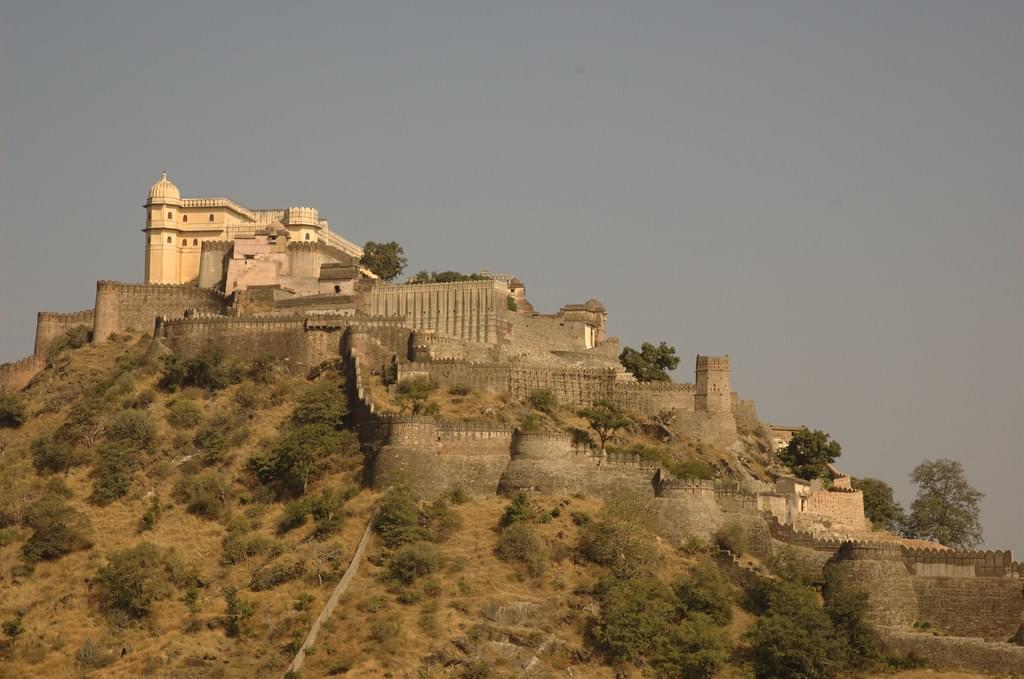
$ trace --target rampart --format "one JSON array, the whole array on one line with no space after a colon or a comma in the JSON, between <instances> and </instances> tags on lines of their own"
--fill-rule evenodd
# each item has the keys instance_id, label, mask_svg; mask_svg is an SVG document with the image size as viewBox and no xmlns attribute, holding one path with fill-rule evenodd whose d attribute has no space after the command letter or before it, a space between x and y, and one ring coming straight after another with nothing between
<instances>
[{"instance_id":1,"label":"rampart","mask_svg":"<svg viewBox=\"0 0 1024 679\"><path fill-rule=\"evenodd\" d=\"M104 343L111 334L131 330L150 331L157 317L181 317L190 309L208 313L224 313L227 303L224 295L217 291L186 285L156 284L136 284L100 280L97 284L93 343Z\"/></svg>"},{"instance_id":2,"label":"rampart","mask_svg":"<svg viewBox=\"0 0 1024 679\"><path fill-rule=\"evenodd\" d=\"M201 246L198 286L205 289L223 289L227 268L227 261L233 249L234 243L230 240L212 240L203 242Z\"/></svg>"},{"instance_id":3,"label":"rampart","mask_svg":"<svg viewBox=\"0 0 1024 679\"><path fill-rule=\"evenodd\" d=\"M72 328L82 326L92 330L94 323L94 313L93 308L72 313L42 312L37 313L37 322L34 349L34 355L41 358L45 358L54 340Z\"/></svg>"},{"instance_id":4,"label":"rampart","mask_svg":"<svg viewBox=\"0 0 1024 679\"><path fill-rule=\"evenodd\" d=\"M302 315L276 315L237 317L200 315L192 317L173 319L157 319L154 334L177 354L192 355L209 346L219 346L235 357L251 359L264 354L273 354L291 374L302 374L325 361L338 358L341 350L341 328L328 328L323 318L312 321L314 328L309 327L310 319Z\"/></svg>"},{"instance_id":5,"label":"rampart","mask_svg":"<svg viewBox=\"0 0 1024 679\"><path fill-rule=\"evenodd\" d=\"M47 361L39 356L32 355L13 362L0 364L0 391L17 391L26 387L34 376L47 366Z\"/></svg>"},{"instance_id":6,"label":"rampart","mask_svg":"<svg viewBox=\"0 0 1024 679\"><path fill-rule=\"evenodd\" d=\"M929 668L978 672L1000 676L1007 675L1015 676L1024 671L1024 647L1008 643L990 643L980 639L949 636L936 636L931 634L884 630L882 636L884 644L890 652L905 656L913 654L925 660Z\"/></svg>"},{"instance_id":7,"label":"rampart","mask_svg":"<svg viewBox=\"0 0 1024 679\"><path fill-rule=\"evenodd\" d=\"M509 313L506 308L507 286L491 279L450 283L397 285L377 284L362 296L360 311L368 315L400 316L411 330L432 330L440 336L464 339L486 344L496 344L503 341L508 334L506 317Z\"/></svg>"}]
</instances>

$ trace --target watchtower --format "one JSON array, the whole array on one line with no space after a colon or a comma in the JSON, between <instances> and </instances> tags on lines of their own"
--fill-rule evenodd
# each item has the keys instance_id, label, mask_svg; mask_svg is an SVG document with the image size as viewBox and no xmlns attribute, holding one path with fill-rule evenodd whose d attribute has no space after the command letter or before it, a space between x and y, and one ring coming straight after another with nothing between
<instances>
[{"instance_id":1,"label":"watchtower","mask_svg":"<svg viewBox=\"0 0 1024 679\"><path fill-rule=\"evenodd\" d=\"M728 355L719 357L698 355L696 359L695 376L695 407L696 411L713 412L727 412L731 410L731 392L729 359Z\"/></svg>"}]
</instances>

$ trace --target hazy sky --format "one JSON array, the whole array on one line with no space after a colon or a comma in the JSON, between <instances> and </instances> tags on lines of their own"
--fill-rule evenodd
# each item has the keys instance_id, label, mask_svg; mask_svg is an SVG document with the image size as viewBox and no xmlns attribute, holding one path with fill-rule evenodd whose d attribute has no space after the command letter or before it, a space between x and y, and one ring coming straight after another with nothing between
<instances>
[{"instance_id":1,"label":"hazy sky","mask_svg":"<svg viewBox=\"0 0 1024 679\"><path fill-rule=\"evenodd\" d=\"M597 296L608 305L610 330L628 344L668 339L684 358L677 379L691 381L695 353L730 354L734 386L770 421L825 429L843 444L842 469L886 479L909 501L909 471L924 458L959 458L985 497L983 517L989 547L1012 547L1024 558L1024 505L1019 494L1024 465L1024 2L1003 2L433 2L59 2L3 0L0 11L0 361L30 354L36 310L72 311L93 306L96 279L142 280L145 191L165 167L185 196L226 195L252 207L317 206L336 231L356 242L398 239L410 258L409 268L511 271L521 277L535 306L544 311Z\"/></svg>"}]
</instances>

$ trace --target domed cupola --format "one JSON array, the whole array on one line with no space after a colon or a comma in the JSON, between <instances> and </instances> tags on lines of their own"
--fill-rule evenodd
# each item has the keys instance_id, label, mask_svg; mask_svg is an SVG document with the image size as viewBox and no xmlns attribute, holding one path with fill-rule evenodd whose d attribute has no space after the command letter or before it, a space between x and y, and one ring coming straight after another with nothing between
<instances>
[{"instance_id":1,"label":"domed cupola","mask_svg":"<svg viewBox=\"0 0 1024 679\"><path fill-rule=\"evenodd\" d=\"M161 204L168 204L181 205L181 201L180 192L177 186L167 178L167 173L163 172L161 178L149 188L148 202L150 205Z\"/></svg>"}]
</instances>

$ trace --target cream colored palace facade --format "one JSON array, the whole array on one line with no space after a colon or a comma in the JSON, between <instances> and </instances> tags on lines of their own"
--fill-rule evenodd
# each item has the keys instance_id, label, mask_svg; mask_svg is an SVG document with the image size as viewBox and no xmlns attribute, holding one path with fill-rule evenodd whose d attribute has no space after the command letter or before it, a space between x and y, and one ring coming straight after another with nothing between
<instances>
[{"instance_id":1,"label":"cream colored palace facade","mask_svg":"<svg viewBox=\"0 0 1024 679\"><path fill-rule=\"evenodd\" d=\"M321 219L315 207L290 207L282 209L250 209L226 197L182 198L178 187L163 173L161 178L151 186L145 207L147 211L145 233L146 241L145 279L147 283L181 284L196 280L199 274L202 245L207 241L231 241L240 236L250 236L260 232L287 232L288 242L321 242L335 247L359 260L363 253L362 248L329 231L327 220Z\"/></svg>"}]
</instances>

